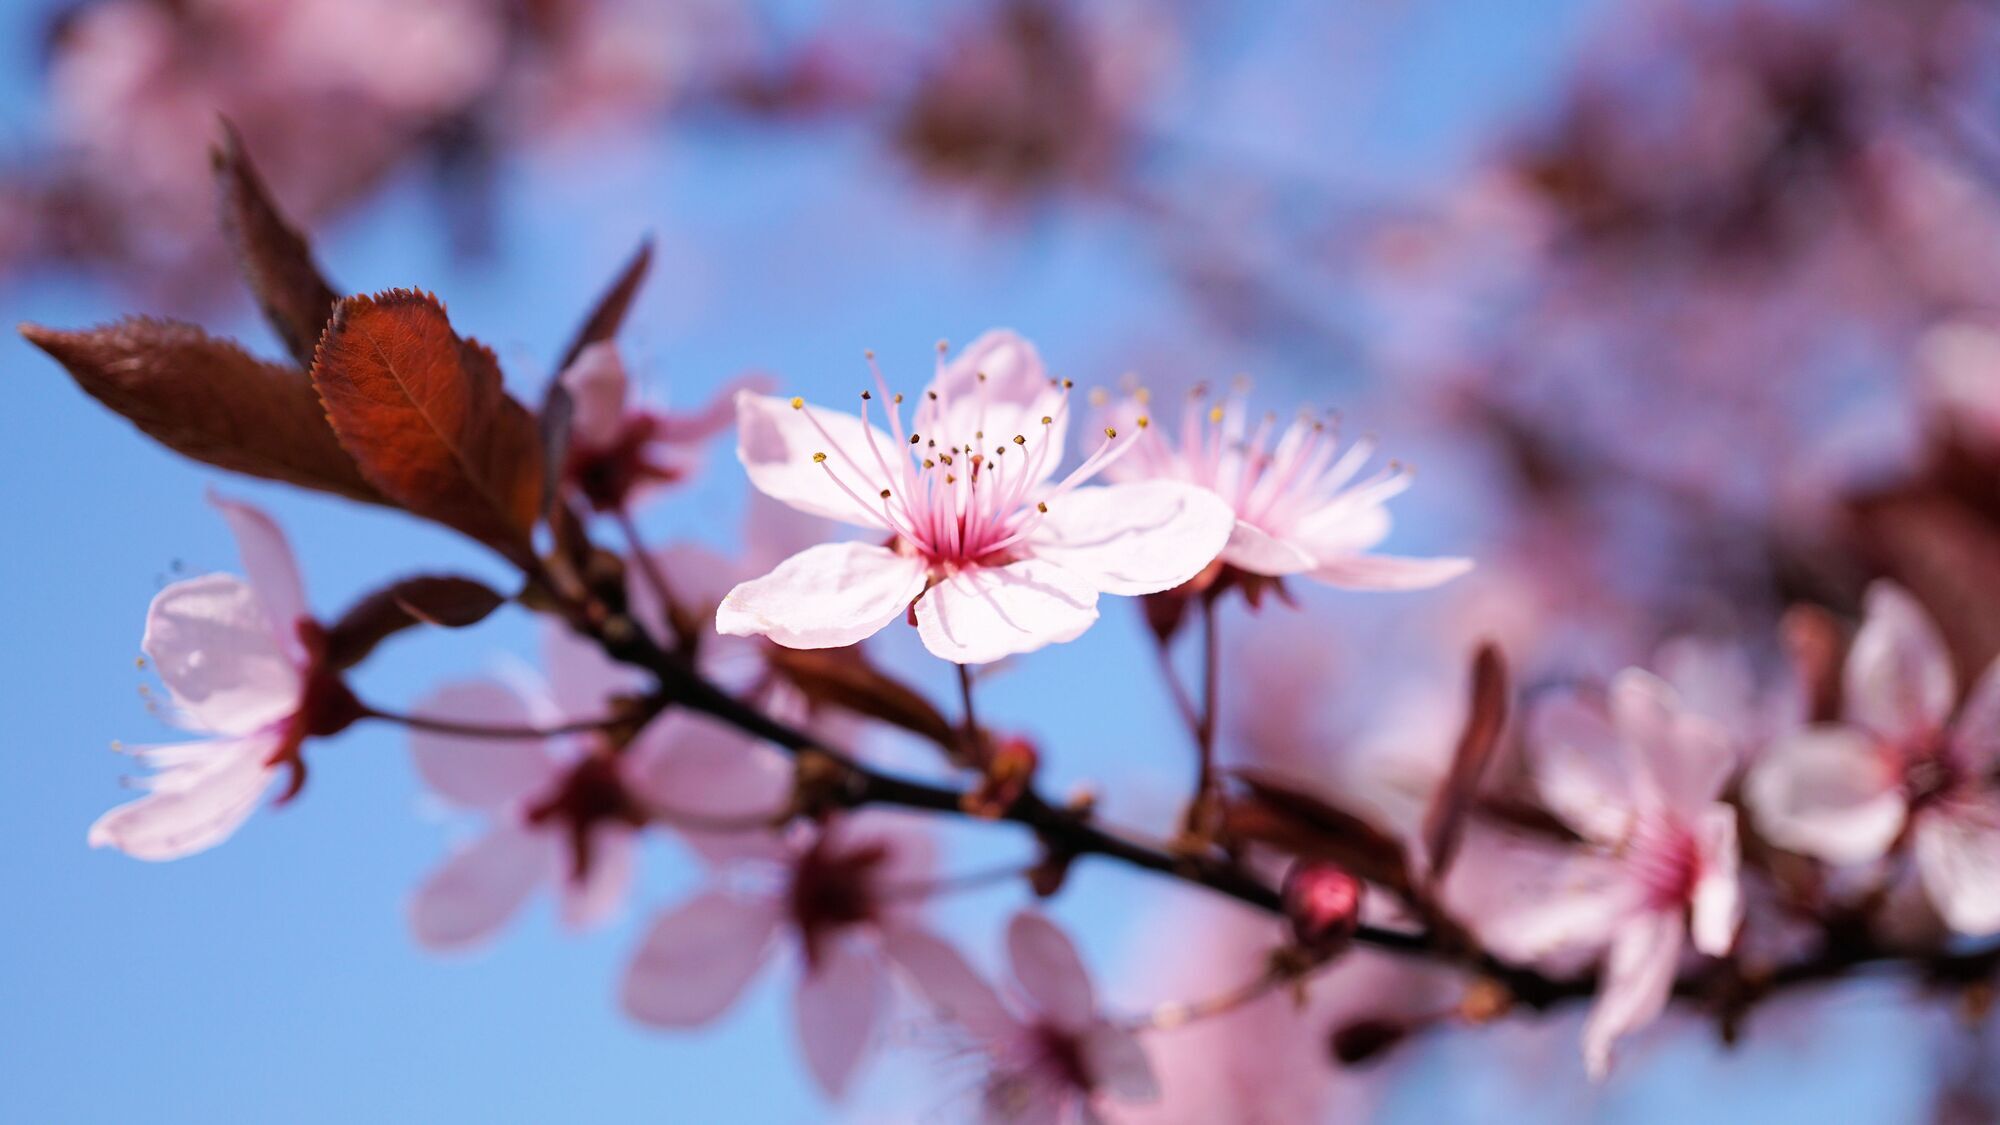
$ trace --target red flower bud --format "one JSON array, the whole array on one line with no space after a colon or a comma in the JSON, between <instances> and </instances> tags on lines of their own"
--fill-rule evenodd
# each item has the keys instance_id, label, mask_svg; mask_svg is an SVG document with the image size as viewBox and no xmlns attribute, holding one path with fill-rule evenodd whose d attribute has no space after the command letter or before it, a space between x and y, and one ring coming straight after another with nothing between
<instances>
[{"instance_id":1,"label":"red flower bud","mask_svg":"<svg viewBox=\"0 0 2000 1125\"><path fill-rule=\"evenodd\" d=\"M1300 860L1288 872L1282 891L1282 903L1295 941L1300 948L1323 957L1337 953L1354 934L1359 924L1359 913L1363 884L1337 864L1318 860Z\"/></svg>"}]
</instances>

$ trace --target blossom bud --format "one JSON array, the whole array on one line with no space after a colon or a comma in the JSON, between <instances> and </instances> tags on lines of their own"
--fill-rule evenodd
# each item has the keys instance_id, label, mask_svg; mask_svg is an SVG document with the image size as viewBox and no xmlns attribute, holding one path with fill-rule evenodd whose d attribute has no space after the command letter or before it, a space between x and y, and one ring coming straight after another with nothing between
<instances>
[{"instance_id":1,"label":"blossom bud","mask_svg":"<svg viewBox=\"0 0 2000 1125\"><path fill-rule=\"evenodd\" d=\"M1282 890L1282 905L1296 944L1305 951L1324 957L1331 956L1342 949L1358 928L1362 883L1338 865L1321 860L1301 860L1295 864L1287 875Z\"/></svg>"}]
</instances>

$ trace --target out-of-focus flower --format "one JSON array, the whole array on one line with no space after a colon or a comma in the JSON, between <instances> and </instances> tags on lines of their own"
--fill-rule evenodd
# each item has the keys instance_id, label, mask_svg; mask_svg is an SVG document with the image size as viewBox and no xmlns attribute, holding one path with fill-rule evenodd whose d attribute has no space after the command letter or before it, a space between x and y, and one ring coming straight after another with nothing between
<instances>
[{"instance_id":1,"label":"out-of-focus flower","mask_svg":"<svg viewBox=\"0 0 2000 1125\"><path fill-rule=\"evenodd\" d=\"M1158 1081L1134 1032L1098 1013L1092 982L1073 945L1060 929L1036 912L1023 911L1015 915L1007 930L1007 950L1014 987L1007 1001L971 969L953 947L923 933L902 933L891 940L892 952L943 1018L963 1030L989 1059L989 1070L981 1092L981 1121L1037 1125L1099 1120L1095 1104L1102 1098L1142 1103L1158 1098Z\"/></svg>"},{"instance_id":2,"label":"out-of-focus flower","mask_svg":"<svg viewBox=\"0 0 2000 1125\"><path fill-rule=\"evenodd\" d=\"M1467 849L1453 875L1454 902L1492 948L1506 956L1531 959L1609 945L1599 993L1584 1030L1584 1061L1593 1078L1607 1073L1615 1041L1658 1017L1669 997L1689 934L1700 953L1718 957L1730 951L1742 919L1736 812L1718 799L1734 772L1735 758L1724 735L1711 722L1683 708L1672 688L1647 672L1630 668L1611 681L1607 712L1565 695L1536 712L1531 738L1535 782L1543 802L1586 846L1556 853L1528 848Z\"/></svg>"},{"instance_id":3,"label":"out-of-focus flower","mask_svg":"<svg viewBox=\"0 0 2000 1125\"><path fill-rule=\"evenodd\" d=\"M1147 422L1147 396L1141 393L1120 404L1111 416L1120 428L1129 424L1138 435L1132 452L1106 473L1120 481L1166 480L1187 482L1213 491L1232 506L1235 526L1220 559L1241 571L1267 577L1299 575L1350 589L1396 590L1432 587L1466 572L1473 564L1462 558L1411 559L1368 553L1390 533L1390 518L1385 504L1410 485L1410 471L1393 463L1366 478L1356 479L1376 449L1366 438L1343 448L1328 422L1314 417L1298 417L1279 434L1275 415L1266 415L1254 423L1245 397L1238 393L1212 405L1198 391L1183 408L1178 443Z\"/></svg>"},{"instance_id":4,"label":"out-of-focus flower","mask_svg":"<svg viewBox=\"0 0 2000 1125\"><path fill-rule=\"evenodd\" d=\"M616 343L606 340L589 346L558 376L574 402L565 477L599 510L616 510L652 486L674 483L694 470L702 444L727 429L734 419L733 399L738 390L763 390L767 380L753 376L731 381L698 411L676 413L631 402L630 379Z\"/></svg>"},{"instance_id":5,"label":"out-of-focus flower","mask_svg":"<svg viewBox=\"0 0 2000 1125\"><path fill-rule=\"evenodd\" d=\"M160 592L150 605L143 649L170 693L178 721L189 729L216 737L196 742L140 748L134 754L158 771L141 782L149 794L105 813L89 830L91 846L117 848L139 859L170 861L222 843L245 821L282 770L291 770L291 783L281 801L296 795L306 775L301 752L306 737L335 734L360 717L360 706L325 660L324 631L310 614L292 551L276 523L255 507L216 498L215 502L232 528L249 582L222 573L176 582Z\"/></svg>"},{"instance_id":6,"label":"out-of-focus flower","mask_svg":"<svg viewBox=\"0 0 2000 1125\"><path fill-rule=\"evenodd\" d=\"M818 410L803 403L745 393L738 396L739 456L757 489L796 508L889 535L889 544L839 543L811 547L730 592L716 617L721 633L764 636L792 648L825 648L854 644L908 614L931 653L958 663L984 663L1077 637L1096 620L1099 593L1139 595L1176 587L1207 567L1227 540L1233 520L1226 505L1209 490L1167 480L1079 487L1134 448L1139 436L1110 429L1096 451L1061 481L1049 482L1062 457L1069 408L1068 383L1048 380L1032 344L1009 332L995 330L947 364L944 354L906 435L897 397L876 373L893 438L866 421L867 391L861 417Z\"/></svg>"},{"instance_id":7,"label":"out-of-focus flower","mask_svg":"<svg viewBox=\"0 0 2000 1125\"><path fill-rule=\"evenodd\" d=\"M411 901L411 924L419 941L434 949L462 948L487 939L507 923L541 882L550 881L561 891L564 919L576 928L598 923L616 909L629 887L639 832L655 819L673 823L678 812L734 822L779 813L788 766L778 754L719 722L677 710L652 721L621 748L600 731L553 739L503 738L418 728L411 747L418 771L432 792L453 806L488 813L491 823L485 834L456 852L423 883ZM421 719L530 730L608 714L633 682L602 656L564 632L551 631L547 645L549 688L533 699L497 680L472 680L443 686L418 707ZM698 809L681 810L676 804L692 786L707 799Z\"/></svg>"},{"instance_id":8,"label":"out-of-focus flower","mask_svg":"<svg viewBox=\"0 0 2000 1125\"><path fill-rule=\"evenodd\" d=\"M649 929L624 977L620 995L626 1012L643 1023L665 1027L692 1027L709 1023L730 1008L781 944L796 950L800 966L795 1008L800 1043L814 1079L829 1095L840 1096L872 1045L890 1001L890 947L918 930L917 911L930 889L933 853L928 836L890 815L863 812L812 827L797 823L784 833L711 835L700 846L715 872L710 887L661 915ZM707 807L706 786L694 778L679 792Z\"/></svg>"},{"instance_id":9,"label":"out-of-focus flower","mask_svg":"<svg viewBox=\"0 0 2000 1125\"><path fill-rule=\"evenodd\" d=\"M1959 932L1982 935L2000 932L2000 796L1992 782L2000 761L2000 664L1988 668L1953 715L1959 689L1938 630L1914 599L1894 584L1879 582L1868 591L1865 618L1844 667L1844 723L1810 727L1774 745L1748 778L1747 792L1760 831L1777 845L1838 864L1876 860L1907 837L1923 886L1945 922Z\"/></svg>"}]
</instances>

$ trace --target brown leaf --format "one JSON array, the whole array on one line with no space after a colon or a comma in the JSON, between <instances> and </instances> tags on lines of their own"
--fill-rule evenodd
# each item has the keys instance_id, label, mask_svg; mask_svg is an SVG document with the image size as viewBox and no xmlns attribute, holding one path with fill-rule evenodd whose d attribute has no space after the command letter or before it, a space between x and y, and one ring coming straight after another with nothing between
<instances>
[{"instance_id":1,"label":"brown leaf","mask_svg":"<svg viewBox=\"0 0 2000 1125\"><path fill-rule=\"evenodd\" d=\"M654 249L650 236L642 242L613 282L599 297L590 314L579 328L555 369L559 372L568 368L588 346L615 337L649 269Z\"/></svg>"},{"instance_id":2,"label":"brown leaf","mask_svg":"<svg viewBox=\"0 0 2000 1125\"><path fill-rule=\"evenodd\" d=\"M316 346L338 297L314 262L307 239L277 208L251 161L234 126L224 122L222 143L211 149L211 162L218 190L222 228L235 253L250 288L266 318L301 368L311 367Z\"/></svg>"},{"instance_id":3,"label":"brown leaf","mask_svg":"<svg viewBox=\"0 0 2000 1125\"><path fill-rule=\"evenodd\" d=\"M1426 814L1423 830L1430 863L1430 876L1433 886L1442 881L1462 839L1467 816L1477 798L1484 772L1504 727L1510 700L1505 664L1497 648L1488 642L1478 649L1472 665L1470 707L1449 769Z\"/></svg>"},{"instance_id":4,"label":"brown leaf","mask_svg":"<svg viewBox=\"0 0 2000 1125\"><path fill-rule=\"evenodd\" d=\"M1328 860L1366 880L1403 892L1411 887L1406 854L1400 842L1359 816L1338 808L1294 782L1261 771L1239 770L1232 775L1246 792L1227 796L1224 803L1225 836L1262 843L1298 857Z\"/></svg>"},{"instance_id":5,"label":"brown leaf","mask_svg":"<svg viewBox=\"0 0 2000 1125\"><path fill-rule=\"evenodd\" d=\"M442 305L430 294L396 289L373 297L360 296L341 299L319 347L311 374L334 429L367 478L384 494L410 511L479 539L518 564L533 565L532 531L541 509L543 453L535 417L506 393L496 359L488 349L454 334Z\"/></svg>"},{"instance_id":6,"label":"brown leaf","mask_svg":"<svg viewBox=\"0 0 2000 1125\"><path fill-rule=\"evenodd\" d=\"M458 629L478 623L506 602L504 596L477 580L456 576L423 575L404 578L363 598L327 629L328 661L339 670L359 665L382 641L405 629L421 624Z\"/></svg>"},{"instance_id":7,"label":"brown leaf","mask_svg":"<svg viewBox=\"0 0 2000 1125\"><path fill-rule=\"evenodd\" d=\"M800 689L815 704L834 706L908 730L953 752L959 747L958 730L921 695L877 668L859 648L807 650L771 646L767 655L776 671Z\"/></svg>"},{"instance_id":8,"label":"brown leaf","mask_svg":"<svg viewBox=\"0 0 2000 1125\"><path fill-rule=\"evenodd\" d=\"M364 476L336 438L310 381L299 371L256 359L232 342L212 337L193 325L133 317L112 325L77 331L62 331L22 324L20 334L64 365L81 388L163 445L190 458L225 469L376 503L387 502Z\"/></svg>"}]
</instances>

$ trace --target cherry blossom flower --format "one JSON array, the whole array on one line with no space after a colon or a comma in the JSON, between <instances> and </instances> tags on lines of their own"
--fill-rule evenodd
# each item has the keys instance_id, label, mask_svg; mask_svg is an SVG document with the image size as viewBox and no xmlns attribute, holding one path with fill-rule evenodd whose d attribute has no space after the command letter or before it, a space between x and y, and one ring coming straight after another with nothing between
<instances>
[{"instance_id":1,"label":"cherry blossom flower","mask_svg":"<svg viewBox=\"0 0 2000 1125\"><path fill-rule=\"evenodd\" d=\"M1057 1125L1065 1121L1100 1122L1095 1103L1104 1096L1127 1102L1149 1102L1159 1097L1158 1081L1134 1032L1098 1013L1092 982L1070 940L1038 912L1021 911L1010 921L1006 941L1014 989L1006 1001L948 945L923 933L897 934L891 950L939 1014L968 1034L988 1060L989 1070L981 1091L981 1121L1014 1125Z\"/></svg>"},{"instance_id":2,"label":"cherry blossom flower","mask_svg":"<svg viewBox=\"0 0 2000 1125\"><path fill-rule=\"evenodd\" d=\"M487 813L491 824L485 834L458 850L424 881L410 902L410 923L419 942L436 950L470 947L492 936L517 913L537 886L546 882L558 888L565 922L580 929L605 920L628 893L640 830L658 818L674 819L681 792L698 783L712 799L698 810L700 816L743 820L779 812L779 798L755 805L735 798L747 788L755 795L781 785L787 765L771 751L731 728L699 715L676 710L650 722L622 748L597 731L556 738L505 738L418 728L412 734L413 761L429 789L450 806ZM524 692L493 678L442 685L417 709L420 719L529 730L607 714L619 693L637 686L628 673L564 631L551 630L546 648L550 675L546 690Z\"/></svg>"},{"instance_id":3,"label":"cherry blossom flower","mask_svg":"<svg viewBox=\"0 0 2000 1125\"><path fill-rule=\"evenodd\" d=\"M1320 419L1301 415L1280 432L1273 414L1253 421L1248 404L1239 392L1211 406L1204 391L1197 391L1183 408L1178 438L1170 437L1163 427L1139 426L1133 452L1106 473L1117 481L1178 480L1213 490L1232 506L1234 527L1221 561L1249 574L1275 578L1298 574L1342 588L1374 590L1403 590L1433 587L1470 570L1471 560L1461 558L1403 558L1370 553L1390 532L1390 517L1384 504L1409 486L1411 471L1393 463L1363 479L1359 475L1376 451L1368 438L1342 447L1332 425ZM1146 416L1148 395L1141 391L1112 407L1110 415L1119 426Z\"/></svg>"},{"instance_id":4,"label":"cherry blossom flower","mask_svg":"<svg viewBox=\"0 0 2000 1125\"><path fill-rule=\"evenodd\" d=\"M171 695L176 721L190 730L214 736L200 741L136 749L135 756L158 771L140 782L149 794L105 813L89 830L93 847L114 847L140 860L172 860L203 851L227 839L245 821L282 771L292 773L281 803L297 795L306 775L301 751L306 737L335 734L361 716L360 706L325 659L325 631L310 615L294 557L278 525L253 506L212 497L232 529L249 581L218 573L177 582L158 593L150 606L142 648Z\"/></svg>"},{"instance_id":5,"label":"cherry blossom flower","mask_svg":"<svg viewBox=\"0 0 2000 1125\"><path fill-rule=\"evenodd\" d=\"M649 487L673 483L691 473L700 447L710 438L724 431L734 419L733 395L739 389L763 389L766 381L754 376L733 381L699 410L680 414L632 402L629 376L615 341L603 341L585 348L559 377L574 403L565 476L598 510L615 510Z\"/></svg>"},{"instance_id":6,"label":"cherry blossom flower","mask_svg":"<svg viewBox=\"0 0 2000 1125\"><path fill-rule=\"evenodd\" d=\"M800 1044L813 1079L830 1096L840 1097L858 1068L886 1014L890 997L890 945L917 932L916 913L929 885L933 855L929 838L892 814L859 813L815 827L797 823L784 833L716 834L698 842L715 875L707 889L661 915L651 927L626 972L621 991L624 1008L633 1018L655 1027L686 1028L708 1024L732 1007L764 964L783 948L795 953L799 966L795 1010Z\"/></svg>"},{"instance_id":7,"label":"cherry blossom flower","mask_svg":"<svg viewBox=\"0 0 2000 1125\"><path fill-rule=\"evenodd\" d=\"M1179 586L1209 565L1226 540L1232 520L1226 506L1208 490L1172 480L1080 487L1134 448L1140 433L1109 430L1096 451L1060 481L1049 483L1061 457L1069 415L1068 382L1048 380L1034 346L1011 332L993 331L948 363L941 348L936 376L918 404L910 433L903 429L898 396L875 374L891 430L887 435L866 420L873 395L865 391L859 418L772 397L738 395L739 456L757 489L794 507L888 535L888 544L849 542L813 546L729 593L716 617L724 634L761 635L795 649L853 645L907 614L931 653L960 664L983 663L1076 638L1096 620L1099 593L1141 595Z\"/></svg>"},{"instance_id":8,"label":"cherry blossom flower","mask_svg":"<svg viewBox=\"0 0 2000 1125\"><path fill-rule=\"evenodd\" d=\"M1850 649L1842 674L1846 723L1811 726L1773 745L1749 776L1746 789L1760 832L1781 847L1843 865L1875 860L1905 839L1911 846L1922 885L1948 926L1965 934L1984 935L2000 932L2000 795L1991 783L2000 759L2000 664L1988 667L1953 716L1958 686L1944 643L1922 608L1900 587L1880 581L1868 590L1864 622Z\"/></svg>"},{"instance_id":9,"label":"cherry blossom flower","mask_svg":"<svg viewBox=\"0 0 2000 1125\"><path fill-rule=\"evenodd\" d=\"M1548 958L1608 946L1600 990L1583 1032L1584 1058L1592 1078L1607 1074L1614 1042L1658 1017L1670 995L1688 938L1702 955L1723 956L1733 946L1742 918L1736 812L1718 799L1734 772L1735 756L1719 728L1683 706L1671 687L1648 672L1629 668L1611 681L1607 713L1574 697L1562 697L1536 712L1531 733L1535 782L1544 803L1587 847L1558 853L1523 846L1467 848L1453 874L1454 907L1475 923L1493 951L1515 959Z\"/></svg>"}]
</instances>

